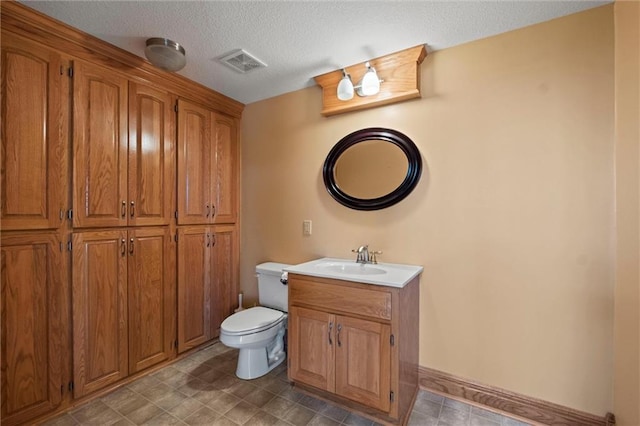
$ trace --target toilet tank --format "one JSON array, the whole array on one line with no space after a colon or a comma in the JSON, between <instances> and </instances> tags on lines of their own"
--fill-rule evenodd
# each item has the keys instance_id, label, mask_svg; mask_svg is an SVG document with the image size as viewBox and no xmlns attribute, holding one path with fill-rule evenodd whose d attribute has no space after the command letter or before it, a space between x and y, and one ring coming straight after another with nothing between
<instances>
[{"instance_id":1,"label":"toilet tank","mask_svg":"<svg viewBox=\"0 0 640 426\"><path fill-rule=\"evenodd\" d=\"M272 262L266 262L256 266L256 270L258 281L258 285L259 305L288 312L288 287L280 282L282 274L284 268L292 265Z\"/></svg>"}]
</instances>

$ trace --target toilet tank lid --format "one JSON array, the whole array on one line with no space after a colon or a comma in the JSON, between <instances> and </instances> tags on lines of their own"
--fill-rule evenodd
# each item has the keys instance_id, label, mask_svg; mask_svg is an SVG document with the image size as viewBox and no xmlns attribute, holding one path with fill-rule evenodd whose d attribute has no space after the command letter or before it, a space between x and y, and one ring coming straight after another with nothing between
<instances>
[{"instance_id":1,"label":"toilet tank lid","mask_svg":"<svg viewBox=\"0 0 640 426\"><path fill-rule=\"evenodd\" d=\"M284 269L293 265L273 262L266 262L256 266L256 272L260 274L281 275Z\"/></svg>"}]
</instances>

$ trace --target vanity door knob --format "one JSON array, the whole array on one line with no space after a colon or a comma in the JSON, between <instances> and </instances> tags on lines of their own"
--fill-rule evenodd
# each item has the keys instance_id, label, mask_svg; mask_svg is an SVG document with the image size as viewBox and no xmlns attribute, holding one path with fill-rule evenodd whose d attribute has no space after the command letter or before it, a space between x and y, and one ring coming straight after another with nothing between
<instances>
[{"instance_id":1,"label":"vanity door knob","mask_svg":"<svg viewBox=\"0 0 640 426\"><path fill-rule=\"evenodd\" d=\"M340 333L342 329L342 325L340 324L338 324L337 327L337 341L338 347L341 347Z\"/></svg>"},{"instance_id":2,"label":"vanity door knob","mask_svg":"<svg viewBox=\"0 0 640 426\"><path fill-rule=\"evenodd\" d=\"M329 323L328 334L328 339L329 345L332 345L331 332L332 332L333 324L332 322Z\"/></svg>"}]
</instances>

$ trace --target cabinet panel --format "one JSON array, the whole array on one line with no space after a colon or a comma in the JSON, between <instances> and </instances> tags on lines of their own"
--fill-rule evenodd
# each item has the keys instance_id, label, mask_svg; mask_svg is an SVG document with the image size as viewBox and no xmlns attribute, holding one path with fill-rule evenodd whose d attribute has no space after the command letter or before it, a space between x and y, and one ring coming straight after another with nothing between
<instances>
[{"instance_id":1,"label":"cabinet panel","mask_svg":"<svg viewBox=\"0 0 640 426\"><path fill-rule=\"evenodd\" d=\"M291 380L298 380L321 389L333 392L335 385L334 365L335 327L335 316L324 312L296 307L289 307L289 321L290 345L289 352L290 358L289 373Z\"/></svg>"},{"instance_id":2,"label":"cabinet panel","mask_svg":"<svg viewBox=\"0 0 640 426\"><path fill-rule=\"evenodd\" d=\"M73 128L74 132L73 173L74 196L73 201L73 227L102 227L127 226L127 79L105 69L77 61L75 65L74 88Z\"/></svg>"},{"instance_id":3,"label":"cabinet panel","mask_svg":"<svg viewBox=\"0 0 640 426\"><path fill-rule=\"evenodd\" d=\"M204 224L209 223L212 212L212 202L210 182L211 166L210 162L211 152L211 113L205 109L184 101L180 99L178 111L178 224Z\"/></svg>"},{"instance_id":4,"label":"cabinet panel","mask_svg":"<svg viewBox=\"0 0 640 426\"><path fill-rule=\"evenodd\" d=\"M238 170L237 171L238 157L237 149L238 131L236 122L233 118L218 114L214 114L213 118L215 135L215 143L212 157L212 161L216 166L211 168L215 172L214 181L212 187L215 212L213 216L213 223L235 223L237 219L237 214Z\"/></svg>"},{"instance_id":5,"label":"cabinet panel","mask_svg":"<svg viewBox=\"0 0 640 426\"><path fill-rule=\"evenodd\" d=\"M170 358L173 352L172 324L175 320L174 307L174 272L170 267L170 234L168 228L143 228L129 231L128 270L129 351L129 372L134 373Z\"/></svg>"},{"instance_id":6,"label":"cabinet panel","mask_svg":"<svg viewBox=\"0 0 640 426\"><path fill-rule=\"evenodd\" d=\"M54 409L61 401L60 387L62 383L61 371L63 354L60 299L64 290L63 282L64 272L63 256L60 251L58 237L52 233L42 233L35 235L23 235L3 236L1 253L2 313L2 406L1 415L3 424L18 424Z\"/></svg>"},{"instance_id":7,"label":"cabinet panel","mask_svg":"<svg viewBox=\"0 0 640 426\"><path fill-rule=\"evenodd\" d=\"M62 113L66 110L62 103L64 91L68 84L68 77L60 74L63 64L59 55L44 47L3 31L1 58L2 69L1 158L1 198L0 216L3 230L18 229L41 229L58 227L63 222L59 212L66 211L63 194L63 174L67 171L65 150L67 146L65 135L68 118Z\"/></svg>"},{"instance_id":8,"label":"cabinet panel","mask_svg":"<svg viewBox=\"0 0 640 426\"><path fill-rule=\"evenodd\" d=\"M128 248L126 230L113 230L109 231L83 232L73 234L73 292L72 297L74 349L74 397L80 397L126 377L128 372L128 332L126 307L127 287L127 256Z\"/></svg>"},{"instance_id":9,"label":"cabinet panel","mask_svg":"<svg viewBox=\"0 0 640 426\"><path fill-rule=\"evenodd\" d=\"M175 113L173 109L173 97L168 93L137 83L129 83L129 150L128 173L128 225L169 225L172 214L172 193L175 186L173 180Z\"/></svg>"},{"instance_id":10,"label":"cabinet panel","mask_svg":"<svg viewBox=\"0 0 640 426\"><path fill-rule=\"evenodd\" d=\"M336 353L335 390L336 394L384 411L388 411L390 404L390 325L341 316L337 316Z\"/></svg>"},{"instance_id":11,"label":"cabinet panel","mask_svg":"<svg viewBox=\"0 0 640 426\"><path fill-rule=\"evenodd\" d=\"M232 314L237 302L238 289L237 280L236 237L235 227L231 226L221 226L213 228L211 252L211 288L212 292L211 301L211 323L212 337L219 337L220 330L220 326L223 320Z\"/></svg>"},{"instance_id":12,"label":"cabinet panel","mask_svg":"<svg viewBox=\"0 0 640 426\"><path fill-rule=\"evenodd\" d=\"M211 317L210 308L211 304L210 267L210 252L211 236L209 227L187 227L178 229L178 351L182 352L205 342L211 338Z\"/></svg>"}]
</instances>

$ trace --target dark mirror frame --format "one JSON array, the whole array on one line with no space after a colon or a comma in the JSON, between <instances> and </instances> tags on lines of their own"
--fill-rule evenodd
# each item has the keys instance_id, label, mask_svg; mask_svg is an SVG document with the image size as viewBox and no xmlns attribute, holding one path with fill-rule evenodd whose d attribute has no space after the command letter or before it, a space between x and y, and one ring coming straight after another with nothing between
<instances>
[{"instance_id":1,"label":"dark mirror frame","mask_svg":"<svg viewBox=\"0 0 640 426\"><path fill-rule=\"evenodd\" d=\"M422 169L422 162L419 150L412 140L401 132L392 129L373 127L355 131L341 139L330 151L324 163L323 170L323 178L326 189L333 198L341 204L347 207L358 210L376 210L389 207L403 200L415 187L419 181ZM339 157L342 153L355 144L370 140L380 140L395 144L404 152L408 161L407 173L402 183L394 190L387 194L377 198L369 199L356 198L342 191L336 183L334 170Z\"/></svg>"}]
</instances>

